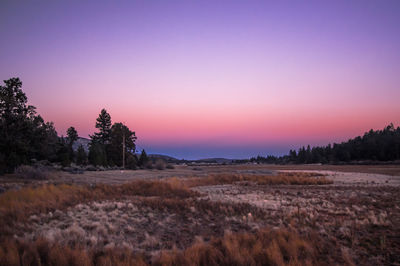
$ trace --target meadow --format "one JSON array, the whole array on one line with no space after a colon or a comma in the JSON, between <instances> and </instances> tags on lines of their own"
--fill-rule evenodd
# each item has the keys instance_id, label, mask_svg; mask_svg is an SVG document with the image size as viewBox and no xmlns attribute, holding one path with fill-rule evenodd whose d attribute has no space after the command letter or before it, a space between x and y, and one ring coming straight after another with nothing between
<instances>
[{"instance_id":1,"label":"meadow","mask_svg":"<svg viewBox=\"0 0 400 266\"><path fill-rule=\"evenodd\" d=\"M0 265L338 265L389 265L400 261L400 201L398 197L400 177L396 174L400 167L368 166L286 166L258 165L196 165L192 166L178 166L166 170L108 171L86 172L82 174L72 174L65 172L49 172L45 180L18 179L15 175L4 176L1 181L4 192L0 194Z\"/></svg>"}]
</instances>

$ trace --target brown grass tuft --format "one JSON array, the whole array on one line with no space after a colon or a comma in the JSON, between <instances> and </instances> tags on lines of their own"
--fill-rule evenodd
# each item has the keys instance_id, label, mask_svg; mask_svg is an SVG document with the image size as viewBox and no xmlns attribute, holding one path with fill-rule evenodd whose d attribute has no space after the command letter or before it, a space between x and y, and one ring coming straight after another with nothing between
<instances>
[{"instance_id":1,"label":"brown grass tuft","mask_svg":"<svg viewBox=\"0 0 400 266\"><path fill-rule=\"evenodd\" d=\"M124 266L133 265L147 265L141 255L135 255L130 251L121 249L105 250L92 250L88 251L78 246L74 247L62 246L56 243L51 243L43 239L39 239L34 242L27 242L7 239L0 242L0 265L51 265L64 266L71 265L75 266L108 265Z\"/></svg>"},{"instance_id":2,"label":"brown grass tuft","mask_svg":"<svg viewBox=\"0 0 400 266\"><path fill-rule=\"evenodd\" d=\"M73 247L63 246L56 243L51 243L43 239L39 239L33 242L26 242L13 239L7 239L0 242L0 265L84 265L150 265L269 265L307 265L318 264L324 261L318 259L318 251L306 240L300 237L297 233L285 230L273 230L265 229L253 234L249 233L234 234L228 233L222 237L212 239L209 243L197 242L190 247L182 251L175 249L171 251L162 251L158 257L154 257L152 261L146 261L142 255L136 255L131 251L117 248L109 249L96 249L86 250L78 246Z\"/></svg>"},{"instance_id":3,"label":"brown grass tuft","mask_svg":"<svg viewBox=\"0 0 400 266\"><path fill-rule=\"evenodd\" d=\"M93 187L63 184L59 185L44 185L36 187L26 187L19 190L10 190L0 195L0 225L2 228L0 235L11 233L11 228L15 223L24 221L31 215L40 213L44 213L58 209L62 209L82 203L94 200L113 199L118 199L129 196L156 196L164 198L178 198L182 199L198 195L198 193L193 191L179 183L159 181L135 181L130 183L118 185L110 185L100 184Z\"/></svg>"},{"instance_id":4,"label":"brown grass tuft","mask_svg":"<svg viewBox=\"0 0 400 266\"><path fill-rule=\"evenodd\" d=\"M263 229L254 234L245 233L239 234L227 234L223 237L214 239L209 243L197 243L183 251L162 252L160 256L154 262L155 265L309 265L318 263L317 252L307 241L299 237L297 233L291 232L284 230L272 230Z\"/></svg>"},{"instance_id":5,"label":"brown grass tuft","mask_svg":"<svg viewBox=\"0 0 400 266\"><path fill-rule=\"evenodd\" d=\"M227 174L209 175L205 177L188 178L183 181L187 186L191 187L211 185L215 185L230 184L238 182L254 182L260 185L321 185L332 184L333 182L324 176L320 174L312 173L283 173L281 172L276 175L255 175L249 174L243 175Z\"/></svg>"}]
</instances>

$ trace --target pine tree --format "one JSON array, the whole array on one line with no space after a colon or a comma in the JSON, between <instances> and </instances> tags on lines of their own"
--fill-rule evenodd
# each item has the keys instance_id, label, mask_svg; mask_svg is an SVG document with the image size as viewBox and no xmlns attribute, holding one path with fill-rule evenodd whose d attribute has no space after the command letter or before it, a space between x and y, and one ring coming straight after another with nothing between
<instances>
[{"instance_id":1,"label":"pine tree","mask_svg":"<svg viewBox=\"0 0 400 266\"><path fill-rule=\"evenodd\" d=\"M15 168L21 164L30 164L32 159L42 160L51 158L56 160L56 152L58 141L57 134L52 123L45 123L41 116L36 114L35 107L27 104L27 98L25 94L22 90L22 83L19 78L12 78L8 80L4 80L4 86L0 86L0 172L12 172Z\"/></svg>"},{"instance_id":2,"label":"pine tree","mask_svg":"<svg viewBox=\"0 0 400 266\"><path fill-rule=\"evenodd\" d=\"M107 150L107 159L113 163L118 166L122 166L123 164L122 160L123 154L122 156L123 143L124 141L125 147L125 163L129 154L134 154L136 149L135 140L136 142L137 137L135 136L135 132L131 131L127 126L122 123L114 123L111 130L111 139L110 143L107 147L106 152Z\"/></svg>"},{"instance_id":3,"label":"pine tree","mask_svg":"<svg viewBox=\"0 0 400 266\"><path fill-rule=\"evenodd\" d=\"M99 143L104 145L109 143L111 139L111 117L107 111L103 108L100 113L96 121L95 127L100 131L96 133L92 136L91 135L92 141L99 142Z\"/></svg>"},{"instance_id":4,"label":"pine tree","mask_svg":"<svg viewBox=\"0 0 400 266\"><path fill-rule=\"evenodd\" d=\"M76 163L79 165L86 165L87 161L87 155L82 145L80 145L77 150Z\"/></svg>"},{"instance_id":5,"label":"pine tree","mask_svg":"<svg viewBox=\"0 0 400 266\"><path fill-rule=\"evenodd\" d=\"M99 143L93 142L90 145L89 149L89 153L88 158L90 164L97 166L107 166L107 159L106 152L104 147L105 146Z\"/></svg>"},{"instance_id":6,"label":"pine tree","mask_svg":"<svg viewBox=\"0 0 400 266\"><path fill-rule=\"evenodd\" d=\"M74 159L73 143L78 139L78 134L75 128L71 126L67 131L67 142L69 153L69 157L72 162Z\"/></svg>"},{"instance_id":7,"label":"pine tree","mask_svg":"<svg viewBox=\"0 0 400 266\"><path fill-rule=\"evenodd\" d=\"M149 157L147 155L146 151L143 149L140 156L138 164L141 167L145 167L146 165L149 161Z\"/></svg>"},{"instance_id":8,"label":"pine tree","mask_svg":"<svg viewBox=\"0 0 400 266\"><path fill-rule=\"evenodd\" d=\"M68 145L72 147L73 143L78 139L78 134L75 128L71 126L67 131L67 135Z\"/></svg>"}]
</instances>

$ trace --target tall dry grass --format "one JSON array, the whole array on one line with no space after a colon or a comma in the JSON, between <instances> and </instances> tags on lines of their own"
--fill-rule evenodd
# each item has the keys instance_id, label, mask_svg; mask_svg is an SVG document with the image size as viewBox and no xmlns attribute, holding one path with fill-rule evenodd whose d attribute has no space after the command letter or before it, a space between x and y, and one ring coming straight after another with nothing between
<instances>
[{"instance_id":1,"label":"tall dry grass","mask_svg":"<svg viewBox=\"0 0 400 266\"><path fill-rule=\"evenodd\" d=\"M327 263L325 255L321 254L317 240L301 238L297 233L285 230L274 230L264 229L254 233L228 234L222 237L212 239L209 243L198 242L184 250L162 251L159 255L149 259L139 254L135 254L131 251L117 248L111 249L98 249L86 250L78 246L74 247L62 246L56 243L51 243L43 239L39 239L34 242L26 242L13 239L7 239L0 242L0 265L81 265L85 266L98 265L211 265L319 265Z\"/></svg>"},{"instance_id":2,"label":"tall dry grass","mask_svg":"<svg viewBox=\"0 0 400 266\"><path fill-rule=\"evenodd\" d=\"M93 187L85 186L63 184L57 185L44 185L36 187L26 187L19 190L10 190L0 195L0 227L2 228L0 235L10 233L12 233L12 228L16 223L25 221L30 215L48 212L58 209L64 209L77 204L95 200L114 199L118 199L131 196L156 196L166 198L177 198L182 199L198 195L198 192L193 191L179 183L158 181L135 181L130 183L118 185L112 185L100 184Z\"/></svg>"},{"instance_id":3,"label":"tall dry grass","mask_svg":"<svg viewBox=\"0 0 400 266\"><path fill-rule=\"evenodd\" d=\"M259 185L321 185L332 184L333 182L324 176L320 174L314 173L301 173L299 172L287 173L280 172L276 175L259 175L247 174L243 175L239 174L223 174L209 175L205 177L188 178L184 180L185 184L190 187L202 186L211 185L215 185L230 184L238 182L253 182Z\"/></svg>"},{"instance_id":4,"label":"tall dry grass","mask_svg":"<svg viewBox=\"0 0 400 266\"><path fill-rule=\"evenodd\" d=\"M185 179L171 178L164 181L149 181L139 180L124 184L116 185L98 184L94 186L84 186L63 184L59 185L44 185L34 188L30 187L26 187L19 190L10 190L0 195L0 224L4 229L1 233L7 232L7 229L17 222L23 221L32 214L47 212L57 209L61 209L81 203L95 200L112 199L118 199L129 196L136 196L170 198L184 199L196 196L199 194L189 188L194 187L208 185L212 185L229 184L237 182L254 182L261 185L276 185L280 184L291 185L319 185L333 183L323 176L316 176L316 174L304 173L280 173L276 175L235 175L229 174L211 175L204 177L189 178Z\"/></svg>"},{"instance_id":5,"label":"tall dry grass","mask_svg":"<svg viewBox=\"0 0 400 266\"><path fill-rule=\"evenodd\" d=\"M8 238L0 242L0 265L19 265L23 266L28 265L36 265L47 266L45 265L64 266L70 265L77 266L89 266L93 265L106 266L116 265L117 266L140 265L147 265L142 256L133 254L131 251L122 249L104 250L85 250L84 248L77 246L74 247L62 246L56 243L51 243L44 239L39 239L33 242L26 242Z\"/></svg>"}]
</instances>

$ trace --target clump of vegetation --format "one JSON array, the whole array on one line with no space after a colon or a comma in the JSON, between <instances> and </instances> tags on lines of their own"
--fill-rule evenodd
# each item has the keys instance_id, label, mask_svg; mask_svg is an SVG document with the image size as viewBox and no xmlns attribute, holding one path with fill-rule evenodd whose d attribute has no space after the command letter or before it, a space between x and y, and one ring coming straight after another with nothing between
<instances>
[{"instance_id":1,"label":"clump of vegetation","mask_svg":"<svg viewBox=\"0 0 400 266\"><path fill-rule=\"evenodd\" d=\"M67 207L94 200L115 199L131 196L141 196L150 197L154 196L166 198L178 198L183 199L195 196L199 194L180 183L176 182L152 181L137 180L127 184L113 185L99 184L94 187L62 184L58 185L43 185L36 187L26 187L19 190L10 190L0 195L0 226L5 230L1 233L7 233L6 227L8 228L17 222L26 220L31 214L43 213L60 209L64 209Z\"/></svg>"},{"instance_id":2,"label":"clump of vegetation","mask_svg":"<svg viewBox=\"0 0 400 266\"><path fill-rule=\"evenodd\" d=\"M166 164L164 160L159 159L159 161L158 159L155 163L155 168L158 170L164 170L166 168Z\"/></svg>"},{"instance_id":3,"label":"clump of vegetation","mask_svg":"<svg viewBox=\"0 0 400 266\"><path fill-rule=\"evenodd\" d=\"M49 171L44 167L39 166L35 167L27 165L20 165L15 171L16 176L23 179L32 180L44 180L49 179L51 175Z\"/></svg>"},{"instance_id":4,"label":"clump of vegetation","mask_svg":"<svg viewBox=\"0 0 400 266\"><path fill-rule=\"evenodd\" d=\"M86 266L97 265L147 265L141 255L134 255L131 251L122 249L94 250L86 250L79 246L71 247L62 245L55 243L51 243L44 239L39 239L33 242L26 242L8 238L0 242L0 265L57 265L61 266L74 265Z\"/></svg>"},{"instance_id":5,"label":"clump of vegetation","mask_svg":"<svg viewBox=\"0 0 400 266\"><path fill-rule=\"evenodd\" d=\"M286 173L280 172L276 175L254 175L250 174L242 175L227 174L209 175L205 177L201 177L191 178L185 179L183 182L190 187L212 185L231 184L237 182L254 182L260 185L321 185L332 184L333 182L320 174L312 173Z\"/></svg>"},{"instance_id":6,"label":"clump of vegetation","mask_svg":"<svg viewBox=\"0 0 400 266\"><path fill-rule=\"evenodd\" d=\"M317 246L317 242L301 237L295 232L284 230L273 230L263 229L255 233L227 234L223 237L215 238L208 243L198 242L184 250L163 251L159 256L149 260L140 254L135 254L131 251L118 248L100 249L91 249L87 250L78 246L71 247L49 242L43 239L39 239L33 242L26 242L13 239L6 239L0 242L0 264L5 265L91 265L313 265L325 263L324 258L320 253L321 248Z\"/></svg>"},{"instance_id":7,"label":"clump of vegetation","mask_svg":"<svg viewBox=\"0 0 400 266\"><path fill-rule=\"evenodd\" d=\"M245 233L239 234L227 234L221 238L215 238L209 243L197 243L183 251L163 252L157 260L156 259L154 265L308 265L315 264L318 262L317 251L312 245L305 240L299 237L296 233L283 230L279 230L273 231L264 229L259 231L254 234Z\"/></svg>"},{"instance_id":8,"label":"clump of vegetation","mask_svg":"<svg viewBox=\"0 0 400 266\"><path fill-rule=\"evenodd\" d=\"M167 164L166 169L175 169L174 165L170 164Z\"/></svg>"}]
</instances>

